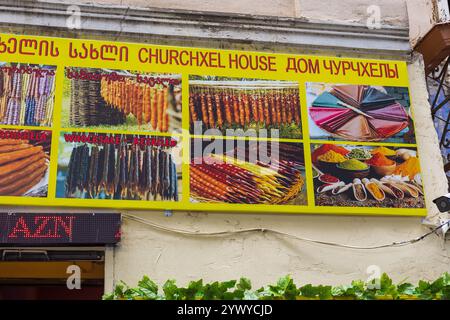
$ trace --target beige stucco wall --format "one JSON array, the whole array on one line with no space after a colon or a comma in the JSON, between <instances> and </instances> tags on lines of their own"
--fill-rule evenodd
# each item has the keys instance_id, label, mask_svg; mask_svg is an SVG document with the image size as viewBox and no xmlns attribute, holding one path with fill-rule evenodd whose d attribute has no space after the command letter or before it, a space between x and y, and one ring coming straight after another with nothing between
<instances>
[{"instance_id":1,"label":"beige stucco wall","mask_svg":"<svg viewBox=\"0 0 450 320\"><path fill-rule=\"evenodd\" d=\"M432 27L436 23L438 19L437 15L436 8L435 0L408 0L407 3L407 8L409 20L409 26L410 40L413 47L421 37L422 38Z\"/></svg>"},{"instance_id":2,"label":"beige stucco wall","mask_svg":"<svg viewBox=\"0 0 450 320\"><path fill-rule=\"evenodd\" d=\"M382 25L387 25L407 27L408 23L406 8L406 0L374 0L370 1L364 0L279 0L229 0L225 1L221 0L190 0L186 1L170 0L77 0L75 3L94 3L102 5L114 5L138 7L146 7L213 12L250 14L255 15L264 15L284 17L297 17L307 20L322 21L338 23L352 23L365 24L369 15L367 12L367 8L374 5L379 6ZM66 0L58 0L61 2L70 3L74 3L74 1Z\"/></svg>"},{"instance_id":3,"label":"beige stucco wall","mask_svg":"<svg viewBox=\"0 0 450 320\"><path fill-rule=\"evenodd\" d=\"M374 264L398 281L406 279L414 283L419 279L432 279L449 269L450 257L449 246L436 236L432 236L414 245L405 247L374 250L354 250L317 245L267 234L244 234L221 237L182 236L164 231L158 231L146 225L125 218L123 224L123 240L114 252L113 278L133 284L145 273L161 284L167 279L177 279L181 285L190 280L202 278L207 281L233 279L243 276L251 278L256 287L274 281L282 275L291 274L299 283L332 284L345 284L354 279L367 279L366 269ZM166 227L202 232L256 228L269 228L307 238L363 246L368 246L410 239L420 235L429 230L421 225L421 218L389 217L321 216L268 214L197 213L177 212L166 218L162 212L129 213ZM443 170L435 132L431 120L421 60L416 57L409 67L411 91L421 162L424 169L425 188L430 216L436 215L436 209L430 201L446 192L447 184Z\"/></svg>"},{"instance_id":4,"label":"beige stucco wall","mask_svg":"<svg viewBox=\"0 0 450 320\"><path fill-rule=\"evenodd\" d=\"M308 0L298 0L298 11L301 17L313 20L319 20L340 23L352 23L365 24L369 16L368 9L369 6L378 6L380 10L381 25L386 25L407 27L408 23L406 7L406 1L402 0L375 0L371 1L363 0L344 0L342 1L336 0L314 1Z\"/></svg>"}]
</instances>

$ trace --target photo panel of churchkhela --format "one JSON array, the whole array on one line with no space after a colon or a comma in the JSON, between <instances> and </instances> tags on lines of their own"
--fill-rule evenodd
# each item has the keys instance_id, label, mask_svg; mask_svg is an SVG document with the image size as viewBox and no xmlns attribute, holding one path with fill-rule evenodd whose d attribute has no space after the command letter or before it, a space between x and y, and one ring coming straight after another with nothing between
<instances>
[{"instance_id":1,"label":"photo panel of churchkhela","mask_svg":"<svg viewBox=\"0 0 450 320\"><path fill-rule=\"evenodd\" d=\"M222 134L227 134L227 130L253 130L257 136L263 136L263 130L265 131L264 136L298 139L302 138L301 115L299 97L299 86L297 82L279 81L271 81L252 79L242 79L204 76L190 76L189 85L189 99L190 127L191 133L199 135L216 135L217 130ZM237 131L233 136L240 136Z\"/></svg>"},{"instance_id":2,"label":"photo panel of churchkhela","mask_svg":"<svg viewBox=\"0 0 450 320\"><path fill-rule=\"evenodd\" d=\"M46 126L51 126L54 108L55 92L55 83L56 67L54 66L13 63L0 62L0 124L7 125Z\"/></svg>"},{"instance_id":3,"label":"photo panel of churchkhela","mask_svg":"<svg viewBox=\"0 0 450 320\"><path fill-rule=\"evenodd\" d=\"M307 100L309 119L309 131L311 139L324 140L338 140L372 142L379 141L394 143L415 143L415 138L413 122L411 114L409 92L407 87L388 87L361 85L351 85L316 83L307 83Z\"/></svg>"},{"instance_id":4,"label":"photo panel of churchkhela","mask_svg":"<svg viewBox=\"0 0 450 320\"><path fill-rule=\"evenodd\" d=\"M58 176L56 196L60 198L132 200L157 201L179 201L181 197L181 165L178 160L179 150L179 138L135 135L93 134L66 132L60 135L58 163Z\"/></svg>"},{"instance_id":5,"label":"photo panel of churchkhela","mask_svg":"<svg viewBox=\"0 0 450 320\"><path fill-rule=\"evenodd\" d=\"M230 139L216 139L206 141L201 139L191 139L190 187L190 201L194 203L223 203L246 204L291 205L306 205L307 201L305 183L304 156L303 144L272 141L240 140Z\"/></svg>"},{"instance_id":6,"label":"photo panel of churchkhela","mask_svg":"<svg viewBox=\"0 0 450 320\"><path fill-rule=\"evenodd\" d=\"M62 108L61 126L65 128L74 127L93 127L97 129L160 132L173 132L181 130L181 110L182 106L181 87L181 74L165 74L141 73L124 70L93 69L83 68L72 68L66 67L65 73L63 103Z\"/></svg>"},{"instance_id":7,"label":"photo panel of churchkhela","mask_svg":"<svg viewBox=\"0 0 450 320\"><path fill-rule=\"evenodd\" d=\"M315 202L316 206L365 207L414 208L425 208L422 179L419 160L416 148L380 146L369 146L326 144L312 144L312 151L313 175L314 180Z\"/></svg>"},{"instance_id":8,"label":"photo panel of churchkhela","mask_svg":"<svg viewBox=\"0 0 450 320\"><path fill-rule=\"evenodd\" d=\"M51 141L52 131L29 130L12 130L4 128L0 130L0 196L47 197L48 189Z\"/></svg>"}]
</instances>

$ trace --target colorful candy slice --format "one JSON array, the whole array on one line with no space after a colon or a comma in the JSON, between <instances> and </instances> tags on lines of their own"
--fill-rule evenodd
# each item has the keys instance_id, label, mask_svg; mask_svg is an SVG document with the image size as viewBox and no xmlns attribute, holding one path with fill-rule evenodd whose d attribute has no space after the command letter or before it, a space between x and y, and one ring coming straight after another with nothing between
<instances>
[{"instance_id":1,"label":"colorful candy slice","mask_svg":"<svg viewBox=\"0 0 450 320\"><path fill-rule=\"evenodd\" d=\"M375 88L361 85L357 86L351 85L336 85L328 92L324 92L316 98L309 110L311 118L319 127L326 131L342 138L357 141L374 141L388 138L396 134L406 128L409 123L409 117L405 109L401 104L397 103L393 97ZM345 104L361 110L365 114L360 114L350 107L345 107Z\"/></svg>"},{"instance_id":2,"label":"colorful candy slice","mask_svg":"<svg viewBox=\"0 0 450 320\"><path fill-rule=\"evenodd\" d=\"M379 119L368 119L368 121L372 128L377 132L380 137L385 137L383 138L389 137L396 134L404 129L408 126L408 122L403 122L391 121Z\"/></svg>"},{"instance_id":3,"label":"colorful candy slice","mask_svg":"<svg viewBox=\"0 0 450 320\"><path fill-rule=\"evenodd\" d=\"M370 140L378 137L377 133L370 126L365 116L359 115L352 119L335 131L336 134L353 140L358 141Z\"/></svg>"},{"instance_id":4,"label":"colorful candy slice","mask_svg":"<svg viewBox=\"0 0 450 320\"><path fill-rule=\"evenodd\" d=\"M318 107L337 108L344 108L340 105L339 104L340 100L335 96L328 92L324 92L316 98L312 104L313 107Z\"/></svg>"},{"instance_id":5,"label":"colorful candy slice","mask_svg":"<svg viewBox=\"0 0 450 320\"><path fill-rule=\"evenodd\" d=\"M367 89L361 102L361 109L376 108L395 103L395 98L372 87L371 87Z\"/></svg>"}]
</instances>

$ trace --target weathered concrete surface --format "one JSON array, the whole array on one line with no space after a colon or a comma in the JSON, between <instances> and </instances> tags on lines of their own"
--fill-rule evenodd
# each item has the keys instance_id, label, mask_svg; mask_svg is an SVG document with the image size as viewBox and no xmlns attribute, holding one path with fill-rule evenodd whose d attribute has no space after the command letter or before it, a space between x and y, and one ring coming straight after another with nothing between
<instances>
[{"instance_id":1,"label":"weathered concrete surface","mask_svg":"<svg viewBox=\"0 0 450 320\"><path fill-rule=\"evenodd\" d=\"M351 23L366 24L369 15L368 10L369 6L378 6L380 10L381 25L385 25L400 26L407 27L408 23L406 7L406 1L402 0L374 0L370 1L364 0L345 0L341 1L331 0L319 1L303 0L299 0L298 10L301 16L312 20L330 21L344 23Z\"/></svg>"},{"instance_id":2,"label":"weathered concrete surface","mask_svg":"<svg viewBox=\"0 0 450 320\"><path fill-rule=\"evenodd\" d=\"M411 45L414 46L420 38L422 38L432 27L438 20L436 9L435 0L409 0L407 2L408 16L409 20L410 38Z\"/></svg>"},{"instance_id":3,"label":"weathered concrete surface","mask_svg":"<svg viewBox=\"0 0 450 320\"><path fill-rule=\"evenodd\" d=\"M109 4L138 7L148 7L172 9L191 10L231 13L236 13L285 17L298 17L308 20L312 20L343 23L352 23L365 24L369 15L367 12L367 8L372 5L379 6L381 13L381 24L387 25L407 27L408 23L405 0L374 0L370 1L364 0L278 0L230 0L226 1L218 0L191 0L187 1L169 0L79 0L76 2L87 3L93 3L106 5ZM67 0L58 0L59 2L72 3L74 1Z\"/></svg>"}]
</instances>

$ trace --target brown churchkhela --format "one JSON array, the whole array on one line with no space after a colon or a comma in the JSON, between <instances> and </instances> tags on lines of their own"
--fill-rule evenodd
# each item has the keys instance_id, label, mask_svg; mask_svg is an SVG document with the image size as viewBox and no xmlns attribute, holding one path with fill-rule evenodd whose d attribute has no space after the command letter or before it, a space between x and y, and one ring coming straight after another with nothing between
<instances>
[{"instance_id":1,"label":"brown churchkhela","mask_svg":"<svg viewBox=\"0 0 450 320\"><path fill-rule=\"evenodd\" d=\"M29 144L24 140L0 140L0 150L2 150L0 154L0 195L21 196L40 181L43 177L48 166L46 160L47 156L44 152L42 146L33 146Z\"/></svg>"},{"instance_id":2,"label":"brown churchkhela","mask_svg":"<svg viewBox=\"0 0 450 320\"><path fill-rule=\"evenodd\" d=\"M66 197L98 198L101 194L110 199L147 200L157 200L178 201L178 176L175 163L169 149L164 147L149 146L143 147L122 144L118 145L92 146L82 145L74 147L71 154L67 171L65 186Z\"/></svg>"},{"instance_id":3,"label":"brown churchkhela","mask_svg":"<svg viewBox=\"0 0 450 320\"><path fill-rule=\"evenodd\" d=\"M90 94L97 99L91 103L100 109L98 110L88 110L84 113L80 115L73 115L73 124L85 126L103 124L109 124L113 125L125 122L125 116L132 114L136 117L138 125L149 124L154 131L167 132L169 129L169 110L177 108L172 84L167 87L160 85L152 87L146 84L139 83L130 77L123 82L117 81L110 81L103 77L100 83L99 93L102 99L97 98L95 94ZM110 109L110 114L115 116L110 122L107 118L112 116L106 112L105 116L101 116L100 110L103 104ZM72 105L74 111L81 107L76 106L78 99ZM72 89L75 93L75 97L77 97L77 92L75 84Z\"/></svg>"},{"instance_id":4,"label":"brown churchkhela","mask_svg":"<svg viewBox=\"0 0 450 320\"><path fill-rule=\"evenodd\" d=\"M210 87L206 88L201 85L194 84L190 88L189 106L191 126L192 128L193 121L202 121L205 128L216 128L220 129L234 127L232 126L244 127L248 126L252 123L258 123L267 126L271 125L277 127L294 124L300 125L300 106L299 102L298 89L293 88L249 89L235 89L215 87Z\"/></svg>"}]
</instances>

